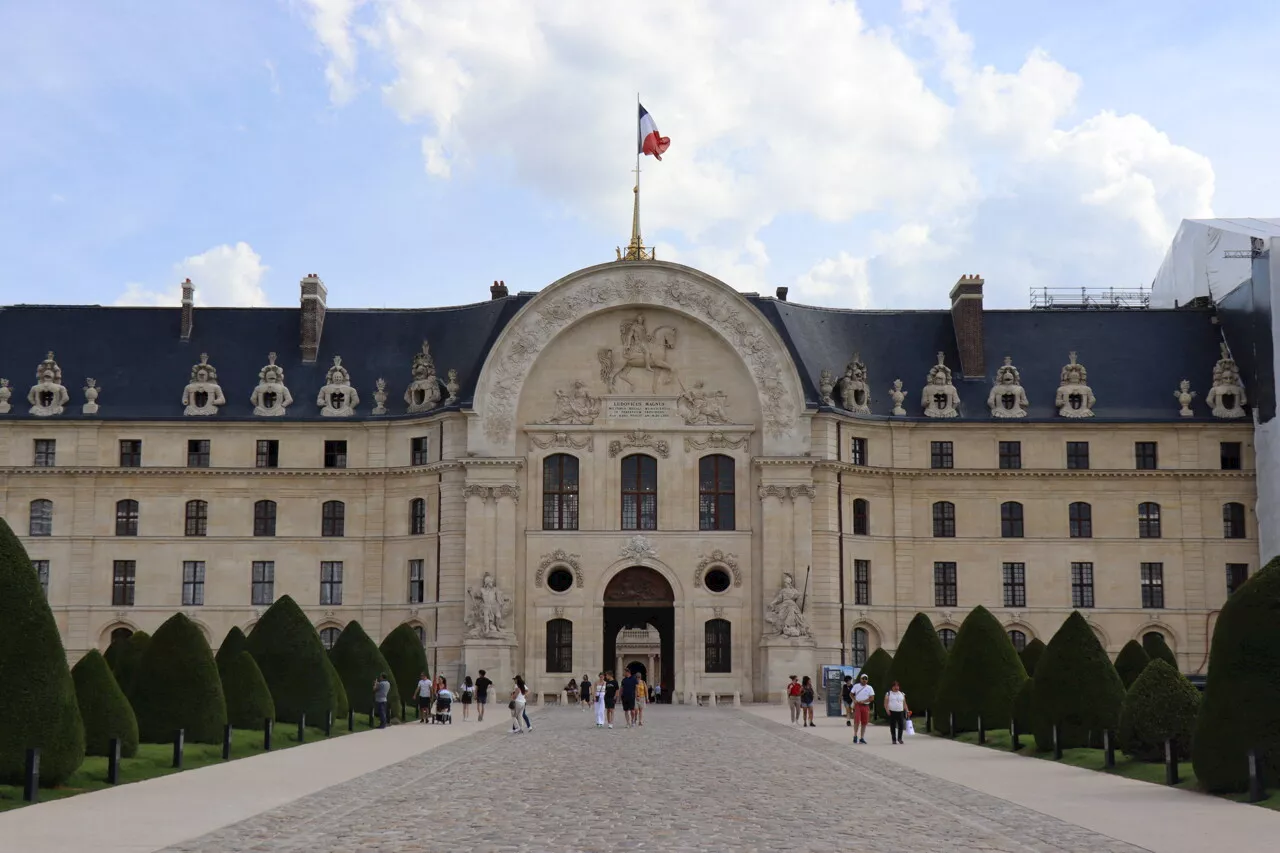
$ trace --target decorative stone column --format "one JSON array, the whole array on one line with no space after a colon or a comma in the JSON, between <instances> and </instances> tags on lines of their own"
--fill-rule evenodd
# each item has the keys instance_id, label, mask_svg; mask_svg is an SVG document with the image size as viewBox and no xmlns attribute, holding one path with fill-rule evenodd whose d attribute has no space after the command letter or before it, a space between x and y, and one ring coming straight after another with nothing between
<instances>
[{"instance_id":1,"label":"decorative stone column","mask_svg":"<svg viewBox=\"0 0 1280 853\"><path fill-rule=\"evenodd\" d=\"M519 460L466 460L467 482L463 490L467 503L465 587L462 594L463 634L463 661L466 672L475 677L482 668L494 682L500 699L513 676L523 668L518 654L520 625L517 620L525 603L516 580L517 505L520 495L520 488L514 481L521 464Z\"/></svg>"}]
</instances>

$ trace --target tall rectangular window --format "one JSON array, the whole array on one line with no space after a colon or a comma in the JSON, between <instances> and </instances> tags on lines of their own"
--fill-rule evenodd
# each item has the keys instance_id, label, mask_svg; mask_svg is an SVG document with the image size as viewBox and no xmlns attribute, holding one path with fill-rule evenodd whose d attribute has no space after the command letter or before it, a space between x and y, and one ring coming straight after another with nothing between
<instances>
[{"instance_id":1,"label":"tall rectangular window","mask_svg":"<svg viewBox=\"0 0 1280 853\"><path fill-rule=\"evenodd\" d=\"M411 437L411 465L418 466L429 464L429 436Z\"/></svg>"},{"instance_id":2,"label":"tall rectangular window","mask_svg":"<svg viewBox=\"0 0 1280 853\"><path fill-rule=\"evenodd\" d=\"M1067 441L1066 462L1067 469L1087 469L1090 467L1089 462L1089 443L1080 441Z\"/></svg>"},{"instance_id":3,"label":"tall rectangular window","mask_svg":"<svg viewBox=\"0 0 1280 853\"><path fill-rule=\"evenodd\" d=\"M871 605L870 594L870 560L855 559L854 564L854 583L855 605L863 605L867 606Z\"/></svg>"},{"instance_id":4,"label":"tall rectangular window","mask_svg":"<svg viewBox=\"0 0 1280 853\"><path fill-rule=\"evenodd\" d=\"M139 505L137 501L130 499L125 499L116 502L116 517L115 536L137 536L139 532Z\"/></svg>"},{"instance_id":5,"label":"tall rectangular window","mask_svg":"<svg viewBox=\"0 0 1280 853\"><path fill-rule=\"evenodd\" d=\"M253 536L275 537L276 531L277 505L275 501L265 499L254 502L254 521Z\"/></svg>"},{"instance_id":6,"label":"tall rectangular window","mask_svg":"<svg viewBox=\"0 0 1280 853\"><path fill-rule=\"evenodd\" d=\"M1245 513L1245 508L1243 504L1236 502L1230 502L1223 505L1222 509L1223 515L1223 532L1224 538L1233 539L1239 539L1246 538Z\"/></svg>"},{"instance_id":7,"label":"tall rectangular window","mask_svg":"<svg viewBox=\"0 0 1280 853\"><path fill-rule=\"evenodd\" d=\"M252 565L251 584L251 604L258 606L270 606L274 601L274 561L254 561Z\"/></svg>"},{"instance_id":8,"label":"tall rectangular window","mask_svg":"<svg viewBox=\"0 0 1280 853\"><path fill-rule=\"evenodd\" d=\"M721 454L703 456L699 461L699 530L735 530L735 463L731 457Z\"/></svg>"},{"instance_id":9,"label":"tall rectangular window","mask_svg":"<svg viewBox=\"0 0 1280 853\"><path fill-rule=\"evenodd\" d=\"M868 450L867 439L864 437L853 437L851 440L851 460L852 464L862 466L868 465Z\"/></svg>"},{"instance_id":10,"label":"tall rectangular window","mask_svg":"<svg viewBox=\"0 0 1280 853\"><path fill-rule=\"evenodd\" d=\"M410 501L410 516L409 531L410 535L425 535L427 527L426 518L426 500L423 498L416 498Z\"/></svg>"},{"instance_id":11,"label":"tall rectangular window","mask_svg":"<svg viewBox=\"0 0 1280 853\"><path fill-rule=\"evenodd\" d=\"M1091 504L1083 502L1074 502L1069 505L1069 537L1074 538L1092 538L1092 527Z\"/></svg>"},{"instance_id":12,"label":"tall rectangular window","mask_svg":"<svg viewBox=\"0 0 1280 853\"><path fill-rule=\"evenodd\" d=\"M1024 519L1023 506L1020 502L1008 501L1001 504L1001 538L1024 538Z\"/></svg>"},{"instance_id":13,"label":"tall rectangular window","mask_svg":"<svg viewBox=\"0 0 1280 853\"><path fill-rule=\"evenodd\" d=\"M1163 563L1141 563L1141 585L1142 607L1146 609L1164 609Z\"/></svg>"},{"instance_id":14,"label":"tall rectangular window","mask_svg":"<svg viewBox=\"0 0 1280 853\"><path fill-rule=\"evenodd\" d=\"M324 440L324 467L332 469L342 469L347 467L347 440Z\"/></svg>"},{"instance_id":15,"label":"tall rectangular window","mask_svg":"<svg viewBox=\"0 0 1280 853\"><path fill-rule=\"evenodd\" d=\"M322 524L321 535L325 537L343 537L345 533L345 504L340 501L326 501L322 506Z\"/></svg>"},{"instance_id":16,"label":"tall rectangular window","mask_svg":"<svg viewBox=\"0 0 1280 853\"><path fill-rule=\"evenodd\" d=\"M1071 567L1072 599L1072 607L1078 609L1091 608L1095 606L1094 599L1093 562L1072 562Z\"/></svg>"},{"instance_id":17,"label":"tall rectangular window","mask_svg":"<svg viewBox=\"0 0 1280 853\"><path fill-rule=\"evenodd\" d=\"M210 456L211 444L210 440L194 439L190 439L187 443L187 467L210 467Z\"/></svg>"},{"instance_id":18,"label":"tall rectangular window","mask_svg":"<svg viewBox=\"0 0 1280 853\"><path fill-rule=\"evenodd\" d=\"M113 564L112 604L116 606L133 606L135 598L136 560L115 560Z\"/></svg>"},{"instance_id":19,"label":"tall rectangular window","mask_svg":"<svg viewBox=\"0 0 1280 853\"><path fill-rule=\"evenodd\" d=\"M1228 596L1232 595L1248 578L1248 570L1249 568L1247 563L1228 563L1226 566L1226 587Z\"/></svg>"},{"instance_id":20,"label":"tall rectangular window","mask_svg":"<svg viewBox=\"0 0 1280 853\"><path fill-rule=\"evenodd\" d=\"M941 538L954 538L956 534L955 505L948 501L940 501L934 503L932 507L933 523L933 536Z\"/></svg>"},{"instance_id":21,"label":"tall rectangular window","mask_svg":"<svg viewBox=\"0 0 1280 853\"><path fill-rule=\"evenodd\" d=\"M183 569L182 601L184 606L198 606L204 604L205 563L201 561L184 561Z\"/></svg>"},{"instance_id":22,"label":"tall rectangular window","mask_svg":"<svg viewBox=\"0 0 1280 853\"><path fill-rule=\"evenodd\" d=\"M420 559L408 560L408 604L422 604L424 600L424 560Z\"/></svg>"},{"instance_id":23,"label":"tall rectangular window","mask_svg":"<svg viewBox=\"0 0 1280 853\"><path fill-rule=\"evenodd\" d=\"M705 648L704 669L705 673L732 673L732 661L731 625L729 621L717 618L709 620L705 623Z\"/></svg>"},{"instance_id":24,"label":"tall rectangular window","mask_svg":"<svg viewBox=\"0 0 1280 853\"><path fill-rule=\"evenodd\" d=\"M1220 442L1220 466L1222 470L1240 470L1242 467L1242 446L1240 442Z\"/></svg>"},{"instance_id":25,"label":"tall rectangular window","mask_svg":"<svg viewBox=\"0 0 1280 853\"><path fill-rule=\"evenodd\" d=\"M656 459L648 455L634 454L623 458L621 462L622 485L621 526L622 530L657 530L657 487Z\"/></svg>"},{"instance_id":26,"label":"tall rectangular window","mask_svg":"<svg viewBox=\"0 0 1280 853\"><path fill-rule=\"evenodd\" d=\"M35 467L54 467L56 464L56 440L52 439L34 439L34 456L33 463Z\"/></svg>"},{"instance_id":27,"label":"tall rectangular window","mask_svg":"<svg viewBox=\"0 0 1280 853\"><path fill-rule=\"evenodd\" d=\"M29 508L29 536L52 536L53 530L53 502L48 499L38 499L31 501Z\"/></svg>"},{"instance_id":28,"label":"tall rectangular window","mask_svg":"<svg viewBox=\"0 0 1280 853\"><path fill-rule=\"evenodd\" d=\"M1149 441L1140 441L1135 443L1135 468L1141 470L1154 470L1158 468L1158 447L1157 442Z\"/></svg>"},{"instance_id":29,"label":"tall rectangular window","mask_svg":"<svg viewBox=\"0 0 1280 853\"><path fill-rule=\"evenodd\" d=\"M858 498L853 501L853 535L869 535L869 500Z\"/></svg>"},{"instance_id":30,"label":"tall rectangular window","mask_svg":"<svg viewBox=\"0 0 1280 853\"><path fill-rule=\"evenodd\" d=\"M1161 509L1159 503L1149 502L1143 502L1138 505L1138 538L1161 538Z\"/></svg>"},{"instance_id":31,"label":"tall rectangular window","mask_svg":"<svg viewBox=\"0 0 1280 853\"><path fill-rule=\"evenodd\" d=\"M187 502L185 508L185 526L184 531L186 536L207 536L208 504L205 500L193 500Z\"/></svg>"},{"instance_id":32,"label":"tall rectangular window","mask_svg":"<svg viewBox=\"0 0 1280 853\"><path fill-rule=\"evenodd\" d=\"M935 607L956 607L958 598L957 567L956 562L934 562Z\"/></svg>"},{"instance_id":33,"label":"tall rectangular window","mask_svg":"<svg viewBox=\"0 0 1280 853\"><path fill-rule=\"evenodd\" d=\"M1005 562L1003 566L1003 598L1005 607L1026 607L1026 599L1025 564L1020 562Z\"/></svg>"},{"instance_id":34,"label":"tall rectangular window","mask_svg":"<svg viewBox=\"0 0 1280 853\"><path fill-rule=\"evenodd\" d=\"M279 440L257 440L256 445L255 467L260 468L279 468Z\"/></svg>"},{"instance_id":35,"label":"tall rectangular window","mask_svg":"<svg viewBox=\"0 0 1280 853\"><path fill-rule=\"evenodd\" d=\"M141 467L142 461L142 440L136 439L119 440L119 467Z\"/></svg>"},{"instance_id":36,"label":"tall rectangular window","mask_svg":"<svg viewBox=\"0 0 1280 853\"><path fill-rule=\"evenodd\" d=\"M556 618L546 622L546 660L548 672L573 672L573 626L571 621L563 618Z\"/></svg>"},{"instance_id":37,"label":"tall rectangular window","mask_svg":"<svg viewBox=\"0 0 1280 853\"><path fill-rule=\"evenodd\" d=\"M321 565L320 590L320 605L341 605L343 600L342 590L343 580L343 561L323 561Z\"/></svg>"},{"instance_id":38,"label":"tall rectangular window","mask_svg":"<svg viewBox=\"0 0 1280 853\"><path fill-rule=\"evenodd\" d=\"M999 469L1005 469L1014 470L1022 468L1021 449L1021 445L1020 441L999 441Z\"/></svg>"},{"instance_id":39,"label":"tall rectangular window","mask_svg":"<svg viewBox=\"0 0 1280 853\"><path fill-rule=\"evenodd\" d=\"M954 467L953 462L953 443L950 441L933 441L931 444L931 468L936 469L950 469Z\"/></svg>"},{"instance_id":40,"label":"tall rectangular window","mask_svg":"<svg viewBox=\"0 0 1280 853\"><path fill-rule=\"evenodd\" d=\"M46 599L48 598L50 574L50 560L32 560L31 563L36 571L39 584Z\"/></svg>"},{"instance_id":41,"label":"tall rectangular window","mask_svg":"<svg viewBox=\"0 0 1280 853\"><path fill-rule=\"evenodd\" d=\"M577 530L579 522L579 461L577 457L567 454L554 454L543 460L543 478L542 509L544 530Z\"/></svg>"}]
</instances>

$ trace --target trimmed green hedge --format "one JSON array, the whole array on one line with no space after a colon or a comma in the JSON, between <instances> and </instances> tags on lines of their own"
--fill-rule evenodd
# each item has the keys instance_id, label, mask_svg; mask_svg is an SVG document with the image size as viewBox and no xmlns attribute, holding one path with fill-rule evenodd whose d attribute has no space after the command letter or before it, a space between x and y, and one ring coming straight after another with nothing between
<instances>
[{"instance_id":1,"label":"trimmed green hedge","mask_svg":"<svg viewBox=\"0 0 1280 853\"><path fill-rule=\"evenodd\" d=\"M1013 717L1015 721L1020 735L1031 735L1033 730L1034 686L1035 678L1028 678L1023 684L1014 700L1013 711Z\"/></svg>"},{"instance_id":2,"label":"trimmed green hedge","mask_svg":"<svg viewBox=\"0 0 1280 853\"><path fill-rule=\"evenodd\" d=\"M357 697L357 703L366 699L372 701L373 685L379 674L384 672L391 676L391 670L383 655L364 630L358 621L352 621L345 626L337 641L329 652L330 659L341 680L347 698ZM391 717L401 718L401 696L393 677L388 700Z\"/></svg>"},{"instance_id":3,"label":"trimmed green hedge","mask_svg":"<svg viewBox=\"0 0 1280 853\"><path fill-rule=\"evenodd\" d=\"M1026 644L1019 656L1026 672L1029 677L1033 677L1039 660L1043 654L1046 647L1045 643L1037 637Z\"/></svg>"},{"instance_id":4,"label":"trimmed green hedge","mask_svg":"<svg viewBox=\"0 0 1280 853\"><path fill-rule=\"evenodd\" d=\"M270 691L262 674L251 654L242 650L232 659L223 663L221 678L226 701L228 722L237 729L255 729L261 727L266 719L275 717L275 710Z\"/></svg>"},{"instance_id":5,"label":"trimmed green hedge","mask_svg":"<svg viewBox=\"0 0 1280 853\"><path fill-rule=\"evenodd\" d=\"M151 635L144 631L136 631L126 640L116 645L120 646L113 668L113 673L119 686L126 697L132 704L134 700L132 692L139 664L151 641Z\"/></svg>"},{"instance_id":6,"label":"trimmed green hedge","mask_svg":"<svg viewBox=\"0 0 1280 853\"><path fill-rule=\"evenodd\" d=\"M888 718L883 708L883 697L888 691L890 682L888 674L893 662L893 658L882 646L869 656L860 673L868 676L869 683L875 691L875 698L872 704L872 712L874 719Z\"/></svg>"},{"instance_id":7,"label":"trimmed green hedge","mask_svg":"<svg viewBox=\"0 0 1280 853\"><path fill-rule=\"evenodd\" d=\"M325 662L326 674L332 690L334 699L333 707L335 718L341 718L346 717L350 708L350 698L347 693L340 677L330 658L326 655Z\"/></svg>"},{"instance_id":8,"label":"trimmed green hedge","mask_svg":"<svg viewBox=\"0 0 1280 853\"><path fill-rule=\"evenodd\" d=\"M1099 742L1103 729L1115 730L1118 725L1125 691L1116 669L1086 620L1078 611L1073 611L1049 642L1037 666L1033 691L1033 729L1037 748L1045 752L1053 747L1052 724L1059 725L1059 742L1063 749L1088 746L1091 737L1095 743Z\"/></svg>"},{"instance_id":9,"label":"trimmed green hedge","mask_svg":"<svg viewBox=\"0 0 1280 853\"><path fill-rule=\"evenodd\" d=\"M140 739L146 743L163 743L171 741L177 729L184 729L186 741L200 743L220 743L227 718L227 711L220 678L211 650L200 628L181 612L171 617L156 631L139 664L133 689L134 705L138 720Z\"/></svg>"},{"instance_id":10,"label":"trimmed green hedge","mask_svg":"<svg viewBox=\"0 0 1280 853\"><path fill-rule=\"evenodd\" d=\"M992 729L1006 728L1013 716L1014 700L1027 678L1020 657L998 620L984 607L978 606L972 610L961 625L947 659L934 701L935 727L940 732L948 731L949 715L955 713L955 732L975 731L981 715L985 727Z\"/></svg>"},{"instance_id":11,"label":"trimmed green hedge","mask_svg":"<svg viewBox=\"0 0 1280 853\"><path fill-rule=\"evenodd\" d=\"M315 628L290 596L285 595L275 601L256 624L247 639L246 648L254 657L271 692L278 720L296 723L304 713L312 723L324 720L331 709L340 714L334 683L329 674L328 658Z\"/></svg>"},{"instance_id":12,"label":"trimmed green hedge","mask_svg":"<svg viewBox=\"0 0 1280 853\"><path fill-rule=\"evenodd\" d=\"M75 689L58 628L26 551L4 519L0 517L0 627L5 632L0 644L0 784L21 784L24 776L26 748L36 747L41 750L41 783L49 786L61 783L84 761L85 735Z\"/></svg>"},{"instance_id":13,"label":"trimmed green hedge","mask_svg":"<svg viewBox=\"0 0 1280 853\"><path fill-rule=\"evenodd\" d=\"M1127 754L1144 761L1162 761L1164 757L1164 741L1175 738L1179 758L1187 758L1191 753L1192 736L1200 703L1200 692L1184 676L1162 659L1157 658L1151 661L1143 670L1127 693L1123 704L1118 734L1120 747Z\"/></svg>"},{"instance_id":14,"label":"trimmed green hedge","mask_svg":"<svg viewBox=\"0 0 1280 853\"><path fill-rule=\"evenodd\" d=\"M135 713L111 672L103 656L96 649L88 652L71 670L85 731L86 755L109 756L110 739L118 737L121 741L121 757L132 757L136 754L139 740L139 732Z\"/></svg>"},{"instance_id":15,"label":"trimmed green hedge","mask_svg":"<svg viewBox=\"0 0 1280 853\"><path fill-rule=\"evenodd\" d=\"M233 626L224 638L215 656L215 661L220 673L224 671L228 664L237 659L240 654L246 650L247 638L238 626Z\"/></svg>"},{"instance_id":16,"label":"trimmed green hedge","mask_svg":"<svg viewBox=\"0 0 1280 853\"><path fill-rule=\"evenodd\" d=\"M1176 670L1180 671L1176 656L1161 633L1157 631L1149 631L1143 636L1142 645L1150 660L1163 659Z\"/></svg>"},{"instance_id":17,"label":"trimmed green hedge","mask_svg":"<svg viewBox=\"0 0 1280 853\"><path fill-rule=\"evenodd\" d=\"M927 615L918 612L910 623L897 648L888 676L890 683L898 681L913 711L918 715L933 708L936 689L946 663L947 653Z\"/></svg>"},{"instance_id":18,"label":"trimmed green hedge","mask_svg":"<svg viewBox=\"0 0 1280 853\"><path fill-rule=\"evenodd\" d=\"M1141 643L1136 640L1130 640L1121 650L1115 661L1115 666L1124 686L1128 690L1140 676L1151 660Z\"/></svg>"},{"instance_id":19,"label":"trimmed green hedge","mask_svg":"<svg viewBox=\"0 0 1280 853\"><path fill-rule=\"evenodd\" d=\"M421 674L429 672L425 649L411 624L403 623L391 631L380 644L379 649L390 668L389 673L393 683L400 695L405 697L412 696Z\"/></svg>"},{"instance_id":20,"label":"trimmed green hedge","mask_svg":"<svg viewBox=\"0 0 1280 853\"><path fill-rule=\"evenodd\" d=\"M1280 557L1271 561L1228 598L1219 615L1212 640L1206 689L1198 716L1193 743L1193 759L1196 778L1211 791L1219 792L1248 790L1247 754L1250 749L1259 750L1264 775L1273 785L1280 776L1280 618Z\"/></svg>"}]
</instances>

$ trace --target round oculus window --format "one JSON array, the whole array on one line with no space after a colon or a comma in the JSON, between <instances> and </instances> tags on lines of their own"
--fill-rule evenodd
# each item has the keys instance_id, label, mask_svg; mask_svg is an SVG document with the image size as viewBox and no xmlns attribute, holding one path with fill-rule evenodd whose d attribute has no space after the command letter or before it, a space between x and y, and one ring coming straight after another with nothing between
<instances>
[{"instance_id":1,"label":"round oculus window","mask_svg":"<svg viewBox=\"0 0 1280 853\"><path fill-rule=\"evenodd\" d=\"M722 569L716 568L707 572L703 579L703 583L707 589L714 593L721 593L728 589L731 584L731 579L728 573Z\"/></svg>"},{"instance_id":2,"label":"round oculus window","mask_svg":"<svg viewBox=\"0 0 1280 853\"><path fill-rule=\"evenodd\" d=\"M572 587L574 580L574 576L569 570L562 568L556 568L550 572L547 578L546 583L549 588L555 592L560 593L566 592Z\"/></svg>"}]
</instances>

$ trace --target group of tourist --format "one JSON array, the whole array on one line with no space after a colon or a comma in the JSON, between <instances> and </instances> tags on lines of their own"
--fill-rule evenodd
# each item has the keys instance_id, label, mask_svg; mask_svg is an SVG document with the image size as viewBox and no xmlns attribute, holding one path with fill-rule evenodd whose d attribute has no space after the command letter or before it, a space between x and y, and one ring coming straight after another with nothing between
<instances>
[{"instance_id":1,"label":"group of tourist","mask_svg":"<svg viewBox=\"0 0 1280 853\"><path fill-rule=\"evenodd\" d=\"M577 702L583 710L594 707L597 728L614 728L614 715L620 698L627 728L643 726L643 713L645 704L658 701L659 689L655 684L652 688L637 670L629 670L620 683L611 672L600 672L594 682L585 673L580 683L574 678L564 687L568 703Z\"/></svg>"},{"instance_id":2,"label":"group of tourist","mask_svg":"<svg viewBox=\"0 0 1280 853\"><path fill-rule=\"evenodd\" d=\"M872 704L876 694L866 674L861 674L855 684L853 676L845 675L840 690L842 710L846 718L846 725L853 728L853 744L866 745L865 734L870 720ZM811 678L805 675L802 680L798 676L792 675L786 691L792 724L815 728L813 713L815 690ZM894 681L883 700L893 744L903 744L904 735L914 733L910 720L911 714L905 695L901 690L899 682Z\"/></svg>"}]
</instances>

